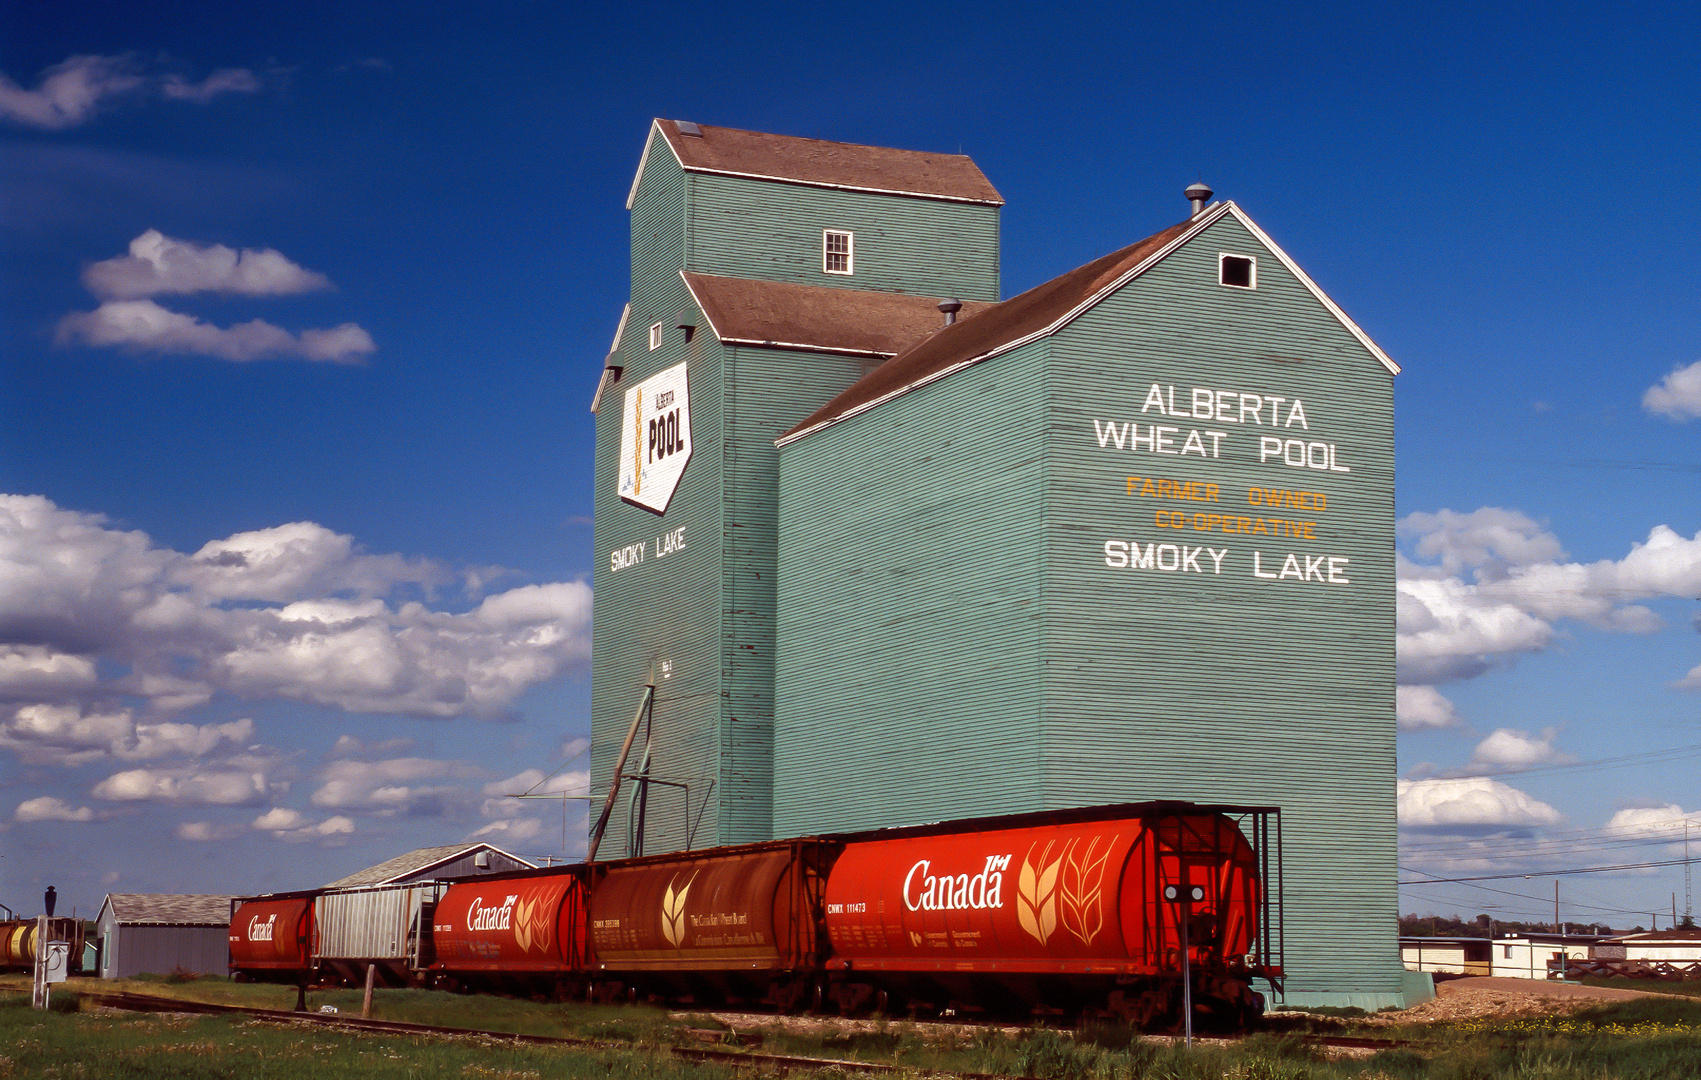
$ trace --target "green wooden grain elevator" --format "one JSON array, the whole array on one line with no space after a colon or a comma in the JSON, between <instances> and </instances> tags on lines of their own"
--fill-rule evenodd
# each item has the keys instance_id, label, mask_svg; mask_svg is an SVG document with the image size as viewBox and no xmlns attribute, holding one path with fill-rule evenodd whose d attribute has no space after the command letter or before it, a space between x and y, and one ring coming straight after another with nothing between
<instances>
[{"instance_id":1,"label":"green wooden grain elevator","mask_svg":"<svg viewBox=\"0 0 1701 1080\"><path fill-rule=\"evenodd\" d=\"M1396 944L1392 361L1237 207L1196 186L1188 220L998 304L998 194L968 159L656 122L632 192L633 293L598 393L592 782L606 793L615 758L654 670L647 776L687 787L647 786L645 851L1162 797L1282 807L1288 1002L1382 1007L1405 1000ZM626 853L634 805L624 787L604 855ZM644 769L643 739L623 771Z\"/></svg>"}]
</instances>

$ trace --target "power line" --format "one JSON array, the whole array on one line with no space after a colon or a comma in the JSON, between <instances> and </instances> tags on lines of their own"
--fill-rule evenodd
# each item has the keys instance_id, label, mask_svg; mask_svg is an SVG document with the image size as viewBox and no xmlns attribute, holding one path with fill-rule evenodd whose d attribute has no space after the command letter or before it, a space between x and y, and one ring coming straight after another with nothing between
<instances>
[{"instance_id":1,"label":"power line","mask_svg":"<svg viewBox=\"0 0 1701 1080\"><path fill-rule=\"evenodd\" d=\"M1402 881L1395 883L1401 886L1526 878L1534 876L1542 877L1611 872L1682 865L1686 863L1685 859L1669 860L1622 864L1610 866L1539 870L1539 871L1457 877L1453 878L1437 878L1432 881Z\"/></svg>"}]
</instances>

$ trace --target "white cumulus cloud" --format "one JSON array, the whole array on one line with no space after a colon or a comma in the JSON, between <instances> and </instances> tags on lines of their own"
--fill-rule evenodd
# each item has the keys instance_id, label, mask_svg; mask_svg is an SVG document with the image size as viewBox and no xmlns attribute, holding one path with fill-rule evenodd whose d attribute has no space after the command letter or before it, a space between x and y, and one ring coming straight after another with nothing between
<instances>
[{"instance_id":1,"label":"white cumulus cloud","mask_svg":"<svg viewBox=\"0 0 1701 1080\"><path fill-rule=\"evenodd\" d=\"M1446 829L1451 828L1479 829L1496 827L1553 825L1562 819L1554 808L1515 788L1485 776L1447 779L1397 780L1398 817L1402 827Z\"/></svg>"},{"instance_id":2,"label":"white cumulus cloud","mask_svg":"<svg viewBox=\"0 0 1701 1080\"><path fill-rule=\"evenodd\" d=\"M323 274L306 270L274 249L234 249L221 244L203 245L166 236L151 228L131 241L128 254L96 262L84 269L83 284L101 300L135 300L159 295L210 292L252 296L271 296L297 294L332 288L331 283Z\"/></svg>"},{"instance_id":3,"label":"white cumulus cloud","mask_svg":"<svg viewBox=\"0 0 1701 1080\"><path fill-rule=\"evenodd\" d=\"M1402 521L1401 530L1419 555L1436 561L1425 564L1399 558L1396 612L1400 682L1407 686L1427 686L1475 676L1523 656L1547 650L1562 635L1557 623L1570 619L1607 632L1649 633L1662 627L1661 618L1640 599L1701 596L1701 533L1688 539L1665 525L1656 526L1621 559L1584 563L1563 561L1558 541L1525 516L1496 507L1471 513L1412 514Z\"/></svg>"},{"instance_id":4,"label":"white cumulus cloud","mask_svg":"<svg viewBox=\"0 0 1701 1080\"><path fill-rule=\"evenodd\" d=\"M1648 389L1643 396L1642 405L1647 411L1677 421L1683 421L1701 416L1701 361L1675 369L1661 381Z\"/></svg>"},{"instance_id":5,"label":"white cumulus cloud","mask_svg":"<svg viewBox=\"0 0 1701 1080\"><path fill-rule=\"evenodd\" d=\"M403 812L416 816L438 816L451 806L463 806L471 801L471 793L463 786L450 782L476 777L480 771L475 767L451 761L409 757L367 762L340 760L328 763L321 776L322 784L311 796L312 805L330 809L358 809L389 813Z\"/></svg>"},{"instance_id":6,"label":"white cumulus cloud","mask_svg":"<svg viewBox=\"0 0 1701 1080\"><path fill-rule=\"evenodd\" d=\"M133 56L74 55L44 71L36 88L27 90L5 74L0 74L0 117L37 129L58 130L76 126L92 118L104 101L126 95L157 95L162 98L204 104L226 93L251 93L261 89L261 80L250 70L237 68L220 69L197 83L174 73L150 76Z\"/></svg>"},{"instance_id":7,"label":"white cumulus cloud","mask_svg":"<svg viewBox=\"0 0 1701 1080\"><path fill-rule=\"evenodd\" d=\"M293 358L332 363L358 363L377 349L368 332L351 322L329 330L308 330L297 335L259 319L222 328L186 314L171 311L148 299L107 301L92 311L71 313L60 319L55 340L60 346L78 342L97 347L112 347L170 355L196 355L238 362L275 358Z\"/></svg>"},{"instance_id":8,"label":"white cumulus cloud","mask_svg":"<svg viewBox=\"0 0 1701 1080\"><path fill-rule=\"evenodd\" d=\"M14 820L21 822L58 821L65 822L88 822L96 819L96 814L90 807L73 807L59 798L49 796L28 800L18 805L14 813Z\"/></svg>"},{"instance_id":9,"label":"white cumulus cloud","mask_svg":"<svg viewBox=\"0 0 1701 1080\"><path fill-rule=\"evenodd\" d=\"M245 830L240 825L220 824L204 821L184 821L177 826L175 833L181 839L197 842L217 842L233 839L244 834Z\"/></svg>"},{"instance_id":10,"label":"white cumulus cloud","mask_svg":"<svg viewBox=\"0 0 1701 1080\"><path fill-rule=\"evenodd\" d=\"M140 768L119 772L96 784L91 793L96 798L119 802L156 802L178 804L250 805L263 801L281 787L272 783L264 772L233 769L218 770L186 765L161 768Z\"/></svg>"},{"instance_id":11,"label":"white cumulus cloud","mask_svg":"<svg viewBox=\"0 0 1701 1080\"><path fill-rule=\"evenodd\" d=\"M1685 811L1680 805L1673 803L1658 806L1627 808L1617 811L1605 825L1605 830L1615 836L1631 839L1665 840L1670 842L1669 853L1683 855L1686 824L1690 841L1701 847L1701 810Z\"/></svg>"},{"instance_id":12,"label":"white cumulus cloud","mask_svg":"<svg viewBox=\"0 0 1701 1080\"><path fill-rule=\"evenodd\" d=\"M1537 736L1525 731L1499 728L1479 743L1474 752L1471 767L1478 769L1519 770L1542 765L1564 763L1574 759L1558 750L1555 745L1557 729L1547 727Z\"/></svg>"},{"instance_id":13,"label":"white cumulus cloud","mask_svg":"<svg viewBox=\"0 0 1701 1080\"><path fill-rule=\"evenodd\" d=\"M364 553L350 537L304 521L208 542L192 555L155 547L144 533L114 529L101 516L66 510L39 496L0 495L0 688L0 745L24 752L152 757L159 746L187 754L202 742L237 744L252 737L252 729L165 726L164 713L200 704L221 692L242 697L295 700L360 712L439 717L501 714L524 690L588 661L591 593L582 581L527 585L487 597L469 611L443 611L416 599L389 599L435 588L452 576L427 560ZM116 709L98 703L126 696L143 704Z\"/></svg>"},{"instance_id":14,"label":"white cumulus cloud","mask_svg":"<svg viewBox=\"0 0 1701 1080\"><path fill-rule=\"evenodd\" d=\"M1430 686L1414 685L1396 686L1396 714L1399 727L1403 730L1413 730L1427 728L1445 728L1457 726L1459 722L1456 709L1452 701Z\"/></svg>"}]
</instances>

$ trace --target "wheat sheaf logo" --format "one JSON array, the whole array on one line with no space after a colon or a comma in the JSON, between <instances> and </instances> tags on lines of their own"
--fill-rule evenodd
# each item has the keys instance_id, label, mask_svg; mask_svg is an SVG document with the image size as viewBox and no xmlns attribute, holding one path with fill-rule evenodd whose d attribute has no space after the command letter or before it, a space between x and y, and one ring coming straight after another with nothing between
<instances>
[{"instance_id":1,"label":"wheat sheaf logo","mask_svg":"<svg viewBox=\"0 0 1701 1080\"><path fill-rule=\"evenodd\" d=\"M547 951L552 943L553 931L547 906L541 897L534 897L516 904L513 917L513 928L516 942L522 951L530 952L534 947L541 951Z\"/></svg>"},{"instance_id":2,"label":"wheat sheaf logo","mask_svg":"<svg viewBox=\"0 0 1701 1080\"><path fill-rule=\"evenodd\" d=\"M1038 843L1031 845L1018 874L1016 907L1018 920L1023 930L1044 946L1055 933L1060 919L1065 930L1084 944L1090 944L1103 928L1103 876L1111 848L1108 841L1100 851L1101 837L1093 837L1083 845L1079 838L1069 840L1055 859L1050 856L1056 841L1049 841L1035 854Z\"/></svg>"},{"instance_id":3,"label":"wheat sheaf logo","mask_svg":"<svg viewBox=\"0 0 1701 1080\"><path fill-rule=\"evenodd\" d=\"M682 946L686 933L685 910L687 896L695 874L681 887L676 892L672 880L664 894L662 906L662 932L670 944L677 948Z\"/></svg>"}]
</instances>

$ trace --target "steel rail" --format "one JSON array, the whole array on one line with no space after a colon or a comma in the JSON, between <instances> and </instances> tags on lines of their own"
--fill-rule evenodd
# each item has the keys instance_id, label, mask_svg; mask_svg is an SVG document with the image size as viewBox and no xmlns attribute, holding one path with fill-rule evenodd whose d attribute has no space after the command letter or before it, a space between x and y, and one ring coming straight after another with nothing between
<instances>
[{"instance_id":1,"label":"steel rail","mask_svg":"<svg viewBox=\"0 0 1701 1080\"><path fill-rule=\"evenodd\" d=\"M80 997L93 1003L130 1011L238 1015L279 1024L305 1023L377 1034L491 1038L533 1045L559 1045L602 1050L631 1050L629 1043L592 1040L568 1036L550 1036L379 1020L338 1013L301 1012L199 1002L130 993L108 994L78 991ZM922 1076L971 1080L1035 1080L1039 1078L919 1068L915 1066L853 1060L678 1046L667 1048L672 1055L688 1060L717 1062L734 1066L759 1067L782 1072L793 1069L836 1069L866 1073L911 1072Z\"/></svg>"}]
</instances>

